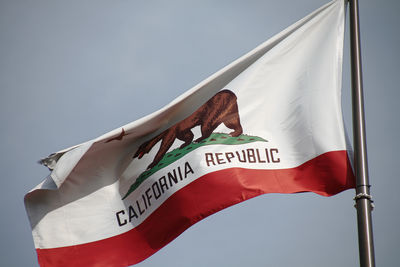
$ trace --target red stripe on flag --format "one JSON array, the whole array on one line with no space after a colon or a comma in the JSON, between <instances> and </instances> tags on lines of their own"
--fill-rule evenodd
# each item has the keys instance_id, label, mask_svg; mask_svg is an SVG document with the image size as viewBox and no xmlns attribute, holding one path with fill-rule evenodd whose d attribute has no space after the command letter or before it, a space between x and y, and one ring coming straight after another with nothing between
<instances>
[{"instance_id":1,"label":"red stripe on flag","mask_svg":"<svg viewBox=\"0 0 400 267\"><path fill-rule=\"evenodd\" d=\"M48 249L37 249L38 258L41 266L86 266L108 266L128 266L140 262L153 254L170 242L192 225L206 217L225 208L256 196L267 193L284 193L313 192L325 196L333 195L347 189L355 187L355 179L345 150L326 153L311 160L296 168L276 170L258 170L238 168L231 168L207 174L178 191L169 198L141 224L128 232L106 239L79 245Z\"/></svg>"}]
</instances>

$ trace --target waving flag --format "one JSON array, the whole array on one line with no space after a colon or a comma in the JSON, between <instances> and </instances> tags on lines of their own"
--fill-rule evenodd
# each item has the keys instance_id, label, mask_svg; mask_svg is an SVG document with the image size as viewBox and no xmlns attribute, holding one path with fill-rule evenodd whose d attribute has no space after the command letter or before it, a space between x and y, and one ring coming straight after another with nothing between
<instances>
[{"instance_id":1,"label":"waving flag","mask_svg":"<svg viewBox=\"0 0 400 267\"><path fill-rule=\"evenodd\" d=\"M45 180L25 196L26 209L30 220L39 263L43 266L127 266L140 262L163 247L196 222L224 208L265 193L284 193L313 192L326 197L354 187L354 177L349 161L341 111L341 72L344 24L344 0L330 2L208 78L157 112L82 144L55 153L40 161L52 171Z\"/></svg>"}]
</instances>

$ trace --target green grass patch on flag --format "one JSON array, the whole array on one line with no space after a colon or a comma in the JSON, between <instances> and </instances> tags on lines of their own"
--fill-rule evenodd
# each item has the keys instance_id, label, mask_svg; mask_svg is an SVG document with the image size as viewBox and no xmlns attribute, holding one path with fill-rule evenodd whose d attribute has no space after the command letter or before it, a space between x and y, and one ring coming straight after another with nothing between
<instances>
[{"instance_id":1,"label":"green grass patch on flag","mask_svg":"<svg viewBox=\"0 0 400 267\"><path fill-rule=\"evenodd\" d=\"M200 147L208 145L222 144L229 145L237 145L255 142L258 141L266 142L268 141L260 137L247 135L243 134L237 137L233 137L227 134L223 133L212 133L209 137L205 139L198 143L193 142L183 148L177 148L165 154L161 161L157 165L151 169L145 171L141 174L139 176L122 199L124 199L136 189L145 180L156 172L163 168L167 166L191 152Z\"/></svg>"}]
</instances>

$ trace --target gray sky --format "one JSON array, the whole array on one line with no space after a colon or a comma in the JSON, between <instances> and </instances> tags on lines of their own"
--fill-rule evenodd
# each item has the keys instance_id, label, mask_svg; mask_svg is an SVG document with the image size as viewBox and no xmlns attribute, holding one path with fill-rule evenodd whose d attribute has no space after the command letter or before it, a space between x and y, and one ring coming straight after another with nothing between
<instances>
[{"instance_id":1,"label":"gray sky","mask_svg":"<svg viewBox=\"0 0 400 267\"><path fill-rule=\"evenodd\" d=\"M202 0L138 1L118 0L108 1L0 0L0 142L1 154L0 205L2 214L0 222L0 266L38 266L30 228L23 204L23 195L48 175L48 169L37 164L37 160L53 152L86 141L157 110L188 89L281 30L328 2L328 0L246 0ZM353 204L354 191L350 190L329 198L309 193L292 195L268 194L242 203L211 216L190 228L174 241L145 261L137 265L142 267L169 266L357 266L358 260L356 213ZM397 266L400 243L400 209L397 203L400 180L396 170L400 162L397 154L400 148L399 131L400 37L400 3L396 0L360 0L360 6L366 116L370 176L376 208L373 214L377 266ZM343 91L345 119L350 128L350 93L348 31L346 26Z\"/></svg>"}]
</instances>

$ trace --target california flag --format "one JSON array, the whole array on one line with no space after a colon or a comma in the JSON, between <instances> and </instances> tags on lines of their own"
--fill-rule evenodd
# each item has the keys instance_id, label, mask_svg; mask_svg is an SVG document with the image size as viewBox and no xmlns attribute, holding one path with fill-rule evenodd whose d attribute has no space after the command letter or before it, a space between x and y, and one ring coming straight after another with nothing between
<instances>
[{"instance_id":1,"label":"california flag","mask_svg":"<svg viewBox=\"0 0 400 267\"><path fill-rule=\"evenodd\" d=\"M192 225L213 213L240 202L267 193L286 193L311 192L328 197L355 186L354 177L348 156L341 109L341 72L345 8L343 0L337 0L329 3L275 36L194 87L160 110L143 118L84 143L52 154L40 162L52 171L47 178L24 197L40 266L129 266L144 260L166 245Z\"/></svg>"}]
</instances>

